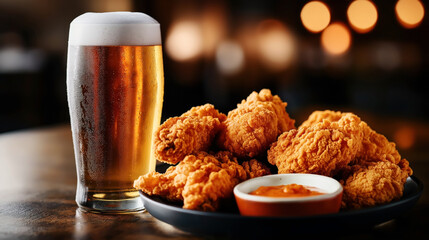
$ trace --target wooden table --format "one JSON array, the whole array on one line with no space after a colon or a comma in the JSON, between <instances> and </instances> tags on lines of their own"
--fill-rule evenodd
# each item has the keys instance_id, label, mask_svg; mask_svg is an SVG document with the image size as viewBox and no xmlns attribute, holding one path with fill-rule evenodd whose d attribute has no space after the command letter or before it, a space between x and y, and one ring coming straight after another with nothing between
<instances>
[{"instance_id":1,"label":"wooden table","mask_svg":"<svg viewBox=\"0 0 429 240\"><path fill-rule=\"evenodd\" d=\"M102 239L106 238L121 239L197 239L216 238L212 236L195 236L177 229L152 217L148 212L144 213L125 215L103 215L80 212L74 200L76 183L76 175L70 128L66 125L57 126L19 131L10 133L0 134L0 239ZM428 184L417 205L399 218L377 226L368 231L360 232L353 232L346 235L332 236L341 239L377 239L381 238L400 239L422 239L429 236L429 203ZM429 170L429 159L419 159L411 162L415 173L424 183L428 183ZM427 158L426 153L420 158Z\"/></svg>"}]
</instances>

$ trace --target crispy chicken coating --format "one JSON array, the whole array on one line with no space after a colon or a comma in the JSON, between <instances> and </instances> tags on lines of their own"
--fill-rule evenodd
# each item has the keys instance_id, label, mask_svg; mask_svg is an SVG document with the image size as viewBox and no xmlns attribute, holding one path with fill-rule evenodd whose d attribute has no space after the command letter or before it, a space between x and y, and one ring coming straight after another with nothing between
<instances>
[{"instance_id":1,"label":"crispy chicken coating","mask_svg":"<svg viewBox=\"0 0 429 240\"><path fill-rule=\"evenodd\" d=\"M401 160L402 160L401 156L396 148L396 144L388 141L388 140L384 135L380 134L373 130L367 125L366 125L363 131L364 133L364 137L362 143L362 148L359 153L356 160L361 162L386 160L398 165Z\"/></svg>"},{"instance_id":2,"label":"crispy chicken coating","mask_svg":"<svg viewBox=\"0 0 429 240\"><path fill-rule=\"evenodd\" d=\"M363 135L359 128L363 125L361 121L356 115L350 113L344 115L339 121L331 121L326 119L313 125L307 125L301 126L296 130L291 130L282 134L275 143L273 143L268 153L268 161L272 164L278 166L278 173L309 173L333 176L339 171L344 168L353 160L360 149Z\"/></svg>"},{"instance_id":3,"label":"crispy chicken coating","mask_svg":"<svg viewBox=\"0 0 429 240\"><path fill-rule=\"evenodd\" d=\"M248 96L246 100L243 100L241 104L238 104L238 108L243 107L241 106L251 104L257 102L261 103L268 109L272 111L276 114L278 123L278 128L279 134L285 131L295 128L295 120L291 119L289 115L286 111L287 102L283 102L278 95L273 95L269 89L262 89L259 93L253 92Z\"/></svg>"},{"instance_id":4,"label":"crispy chicken coating","mask_svg":"<svg viewBox=\"0 0 429 240\"><path fill-rule=\"evenodd\" d=\"M256 178L254 177L259 177L271 174L270 169L262 163L259 161L255 159L252 159L248 161L245 161L241 164L247 174L247 179Z\"/></svg>"},{"instance_id":5,"label":"crispy chicken coating","mask_svg":"<svg viewBox=\"0 0 429 240\"><path fill-rule=\"evenodd\" d=\"M154 135L154 153L156 158L161 161L171 164L176 164L188 155L200 151L208 151L216 135L221 128L222 123L226 118L225 114L220 113L210 104L205 104L205 105L194 107L179 117L168 118L156 131Z\"/></svg>"},{"instance_id":6,"label":"crispy chicken coating","mask_svg":"<svg viewBox=\"0 0 429 240\"><path fill-rule=\"evenodd\" d=\"M403 195L404 184L407 178L412 172L407 160L403 159L399 165L393 163L389 161L385 161L365 162L360 165L355 165L351 167L351 175L345 179L340 180L343 186L342 208L353 209L373 206L390 202L399 198Z\"/></svg>"},{"instance_id":7,"label":"crispy chicken coating","mask_svg":"<svg viewBox=\"0 0 429 240\"><path fill-rule=\"evenodd\" d=\"M324 111L315 111L299 126L302 127L308 127L321 122L324 120L329 120L327 121L334 122L340 120L342 116L346 115L348 113L343 113L339 111L336 111L326 110Z\"/></svg>"},{"instance_id":8,"label":"crispy chicken coating","mask_svg":"<svg viewBox=\"0 0 429 240\"><path fill-rule=\"evenodd\" d=\"M247 174L243 167L229 153L221 152L215 155L211 155L205 152L199 152L195 154L186 156L178 165L169 167L164 174L154 172L141 176L134 183L134 187L150 195L157 195L172 201L183 201L183 208L190 209L208 211L214 211L219 208L220 201L231 197L235 185L247 179Z\"/></svg>"},{"instance_id":9,"label":"crispy chicken coating","mask_svg":"<svg viewBox=\"0 0 429 240\"><path fill-rule=\"evenodd\" d=\"M266 89L262 89L259 93L255 92L251 94L237 106L237 108L229 112L223 127L220 132L219 137L217 142L220 148L230 151L240 158L252 158L262 154L267 150L272 142L274 142L281 133L290 129L294 128L295 120L291 119L285 109L287 103L282 101L277 95L273 96L270 90Z\"/></svg>"}]
</instances>

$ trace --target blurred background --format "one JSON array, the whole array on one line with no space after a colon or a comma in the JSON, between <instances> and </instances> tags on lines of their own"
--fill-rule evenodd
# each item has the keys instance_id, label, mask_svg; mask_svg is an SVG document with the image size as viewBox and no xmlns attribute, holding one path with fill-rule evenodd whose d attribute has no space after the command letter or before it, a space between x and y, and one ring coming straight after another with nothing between
<instances>
[{"instance_id":1,"label":"blurred background","mask_svg":"<svg viewBox=\"0 0 429 240\"><path fill-rule=\"evenodd\" d=\"M138 11L147 13L159 21L161 25L164 52L165 92L163 120L169 117L179 115L193 106L211 103L226 114L253 91L268 88L288 103L287 110L299 125L312 111L327 109L355 112L375 129L397 143L399 149L404 153L428 155L425 147L429 142L429 103L427 95L429 88L425 81L429 80L429 20L426 14L428 5L419 0L369 1L364 0L350 1L219 0L152 1L134 0L79 0L69 1L47 0L0 0L0 132L68 123L69 119L66 97L66 60L69 23L77 16L85 12L122 11Z\"/></svg>"}]
</instances>

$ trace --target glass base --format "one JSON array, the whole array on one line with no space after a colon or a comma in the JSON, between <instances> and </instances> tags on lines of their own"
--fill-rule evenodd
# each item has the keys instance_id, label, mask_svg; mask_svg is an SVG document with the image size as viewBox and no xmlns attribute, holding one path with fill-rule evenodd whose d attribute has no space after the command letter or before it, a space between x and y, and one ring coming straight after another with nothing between
<instances>
[{"instance_id":1,"label":"glass base","mask_svg":"<svg viewBox=\"0 0 429 240\"><path fill-rule=\"evenodd\" d=\"M82 198L79 198L79 191L76 196L76 201L81 210L86 212L106 214L123 214L144 212L145 210L143 203L140 197L138 191L106 192L92 192L90 191L85 194L86 196Z\"/></svg>"}]
</instances>

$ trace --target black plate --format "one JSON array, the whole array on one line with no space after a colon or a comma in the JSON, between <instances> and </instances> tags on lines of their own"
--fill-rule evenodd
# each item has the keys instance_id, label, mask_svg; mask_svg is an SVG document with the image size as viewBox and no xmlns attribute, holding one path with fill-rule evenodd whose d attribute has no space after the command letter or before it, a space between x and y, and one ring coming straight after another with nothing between
<instances>
[{"instance_id":1,"label":"black plate","mask_svg":"<svg viewBox=\"0 0 429 240\"><path fill-rule=\"evenodd\" d=\"M343 211L335 214L301 217L254 217L242 216L237 212L222 213L218 212L206 212L193 210L183 209L179 206L156 197L151 197L140 191L140 195L143 200L146 210L154 217L162 221L172 225L179 229L197 234L208 235L248 236L289 235L308 233L310 228L312 233L318 234L345 231L353 231L353 229L361 229L368 228L395 218L402 214L416 204L423 191L423 184L418 178L412 176L407 179L405 184L403 197L396 201L384 205L357 210Z\"/></svg>"}]
</instances>

